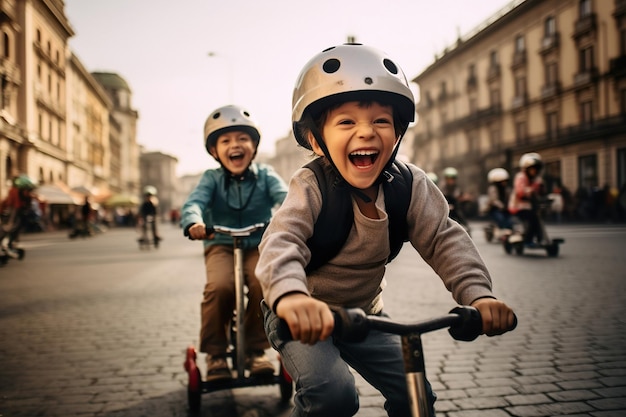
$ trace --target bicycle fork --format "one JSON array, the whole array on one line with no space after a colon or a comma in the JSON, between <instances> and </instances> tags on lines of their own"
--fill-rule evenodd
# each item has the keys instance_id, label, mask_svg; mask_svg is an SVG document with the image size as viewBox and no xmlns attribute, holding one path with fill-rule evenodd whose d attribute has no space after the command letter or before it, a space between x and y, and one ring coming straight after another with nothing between
<instances>
[{"instance_id":1,"label":"bicycle fork","mask_svg":"<svg viewBox=\"0 0 626 417\"><path fill-rule=\"evenodd\" d=\"M424 355L420 333L410 333L402 336L402 345L403 355L411 412L413 417L431 417L430 406L427 392Z\"/></svg>"}]
</instances>

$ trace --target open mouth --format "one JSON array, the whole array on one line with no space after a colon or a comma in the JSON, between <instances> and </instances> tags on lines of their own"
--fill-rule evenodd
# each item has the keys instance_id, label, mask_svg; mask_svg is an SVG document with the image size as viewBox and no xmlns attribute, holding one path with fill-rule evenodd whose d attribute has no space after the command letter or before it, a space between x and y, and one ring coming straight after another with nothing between
<instances>
[{"instance_id":1,"label":"open mouth","mask_svg":"<svg viewBox=\"0 0 626 417\"><path fill-rule=\"evenodd\" d=\"M349 158L352 163L357 167L366 167L370 166L374 164L379 155L379 151L369 150L359 150L349 154Z\"/></svg>"},{"instance_id":2,"label":"open mouth","mask_svg":"<svg viewBox=\"0 0 626 417\"><path fill-rule=\"evenodd\" d=\"M229 154L229 159L232 161L236 161L241 160L244 158L244 154L239 152L237 152L230 155Z\"/></svg>"}]
</instances>

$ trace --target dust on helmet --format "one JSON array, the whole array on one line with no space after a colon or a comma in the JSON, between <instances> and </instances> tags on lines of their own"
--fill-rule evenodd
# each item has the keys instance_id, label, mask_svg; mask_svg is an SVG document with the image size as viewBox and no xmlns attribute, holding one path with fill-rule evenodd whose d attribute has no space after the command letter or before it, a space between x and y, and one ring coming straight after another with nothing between
<instances>
[{"instance_id":1,"label":"dust on helmet","mask_svg":"<svg viewBox=\"0 0 626 417\"><path fill-rule=\"evenodd\" d=\"M23 189L30 190L34 189L38 186L37 181L32 179L28 176L26 174L22 174L15 178L14 181L14 185L19 189Z\"/></svg>"},{"instance_id":2,"label":"dust on helmet","mask_svg":"<svg viewBox=\"0 0 626 417\"><path fill-rule=\"evenodd\" d=\"M252 118L249 112L241 107L234 105L229 105L218 108L211 113L206 120L204 127L204 131L205 147L210 154L210 147L215 146L218 137L222 134L234 131L243 131L249 134L255 143L255 146L258 147L260 140L260 132L256 123Z\"/></svg>"},{"instance_id":3,"label":"dust on helmet","mask_svg":"<svg viewBox=\"0 0 626 417\"><path fill-rule=\"evenodd\" d=\"M496 183L504 181L509 180L509 174L505 169L501 168L494 168L488 172L487 177L489 183Z\"/></svg>"},{"instance_id":4,"label":"dust on helmet","mask_svg":"<svg viewBox=\"0 0 626 417\"><path fill-rule=\"evenodd\" d=\"M527 153L522 155L519 162L519 165L522 170L525 170L531 167L535 166L539 172L543 166L543 162L541 156L537 153L533 152L531 153Z\"/></svg>"},{"instance_id":5,"label":"dust on helmet","mask_svg":"<svg viewBox=\"0 0 626 417\"><path fill-rule=\"evenodd\" d=\"M458 176L458 171L456 168L452 167L446 167L443 172L443 176L446 178L457 178Z\"/></svg>"},{"instance_id":6,"label":"dust on helmet","mask_svg":"<svg viewBox=\"0 0 626 417\"><path fill-rule=\"evenodd\" d=\"M304 67L297 78L292 99L292 124L295 137L299 145L311 150L309 142L297 126L307 114L314 119L331 106L350 101L365 101L376 100L392 105L395 116L400 123L399 132L402 137L415 116L415 107L414 98L404 74L399 66L383 52L368 46L353 43L331 47L314 56Z\"/></svg>"},{"instance_id":7,"label":"dust on helmet","mask_svg":"<svg viewBox=\"0 0 626 417\"><path fill-rule=\"evenodd\" d=\"M152 196L156 196L157 194L157 188L151 185L148 185L144 187L144 195Z\"/></svg>"}]
</instances>

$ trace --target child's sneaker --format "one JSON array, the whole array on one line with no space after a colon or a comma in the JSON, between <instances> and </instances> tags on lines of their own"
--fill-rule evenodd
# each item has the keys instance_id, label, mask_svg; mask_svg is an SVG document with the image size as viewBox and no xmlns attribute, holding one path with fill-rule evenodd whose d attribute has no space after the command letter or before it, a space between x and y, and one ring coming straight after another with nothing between
<instances>
[{"instance_id":1,"label":"child's sneaker","mask_svg":"<svg viewBox=\"0 0 626 417\"><path fill-rule=\"evenodd\" d=\"M209 382L228 379L232 379L232 375L225 356L213 356L207 355L207 370L206 381Z\"/></svg>"},{"instance_id":2,"label":"child's sneaker","mask_svg":"<svg viewBox=\"0 0 626 417\"><path fill-rule=\"evenodd\" d=\"M273 374L275 370L273 365L263 351L254 352L247 357L246 362L246 369L250 370L250 375L260 375Z\"/></svg>"}]
</instances>

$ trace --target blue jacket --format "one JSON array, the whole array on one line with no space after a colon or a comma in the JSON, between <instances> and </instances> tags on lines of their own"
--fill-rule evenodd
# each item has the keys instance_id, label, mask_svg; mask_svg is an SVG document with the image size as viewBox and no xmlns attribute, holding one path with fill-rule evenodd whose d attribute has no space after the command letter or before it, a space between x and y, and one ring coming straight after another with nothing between
<instances>
[{"instance_id":1,"label":"blue jacket","mask_svg":"<svg viewBox=\"0 0 626 417\"><path fill-rule=\"evenodd\" d=\"M181 219L181 225L185 231L193 224L202 222L208 226L217 225L238 228L269 221L274 207L282 203L287 193L287 185L269 165L252 163L246 173L239 177L232 176L221 167L207 170L203 174L198 184L188 197L182 208ZM232 245L232 237L220 234L216 234L214 239L203 241L205 248L211 245ZM259 245L263 229L253 233L243 241L244 249L254 248Z\"/></svg>"}]
</instances>

